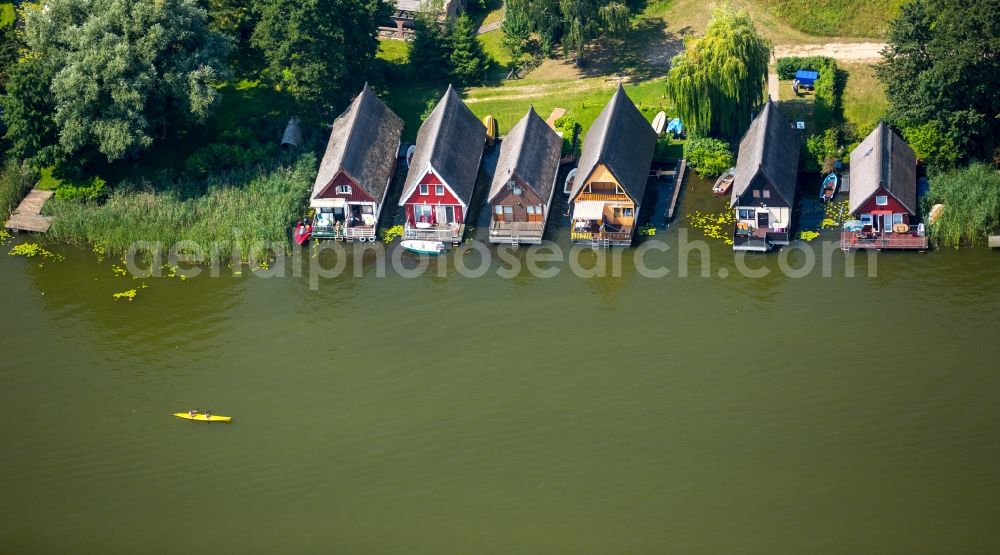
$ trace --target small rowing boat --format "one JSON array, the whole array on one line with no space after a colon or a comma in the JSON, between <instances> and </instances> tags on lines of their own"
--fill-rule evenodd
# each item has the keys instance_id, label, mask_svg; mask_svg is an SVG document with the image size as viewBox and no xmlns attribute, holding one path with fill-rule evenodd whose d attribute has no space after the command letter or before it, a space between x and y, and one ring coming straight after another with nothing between
<instances>
[{"instance_id":1,"label":"small rowing boat","mask_svg":"<svg viewBox=\"0 0 1000 555\"><path fill-rule=\"evenodd\" d=\"M411 240L405 240L400 243L403 248L410 251L418 254L437 255L441 254L444 250L444 244L439 241Z\"/></svg>"},{"instance_id":2,"label":"small rowing boat","mask_svg":"<svg viewBox=\"0 0 1000 555\"><path fill-rule=\"evenodd\" d=\"M482 121L487 130L487 145L492 147L498 136L498 124L496 119L491 115L486 115Z\"/></svg>"},{"instance_id":3,"label":"small rowing boat","mask_svg":"<svg viewBox=\"0 0 1000 555\"><path fill-rule=\"evenodd\" d=\"M728 168L717 180L712 189L713 194L721 196L727 193L732 185L735 177L735 168Z\"/></svg>"},{"instance_id":4,"label":"small rowing boat","mask_svg":"<svg viewBox=\"0 0 1000 555\"><path fill-rule=\"evenodd\" d=\"M301 246L311 237L312 227L311 225L298 225L293 234L293 239L297 245Z\"/></svg>"},{"instance_id":5,"label":"small rowing boat","mask_svg":"<svg viewBox=\"0 0 1000 555\"><path fill-rule=\"evenodd\" d=\"M823 179L819 197L821 201L828 202L832 200L836 194L838 183L838 176L833 171Z\"/></svg>"},{"instance_id":6,"label":"small rowing boat","mask_svg":"<svg viewBox=\"0 0 1000 555\"><path fill-rule=\"evenodd\" d=\"M665 112L661 111L654 117L651 125L653 129L656 133L658 135L662 134L667 121Z\"/></svg>"},{"instance_id":7,"label":"small rowing boat","mask_svg":"<svg viewBox=\"0 0 1000 555\"><path fill-rule=\"evenodd\" d=\"M190 411L188 412L182 412L174 413L174 416L184 419L193 421L210 422L224 422L226 423L231 422L232 418L228 416L216 415L210 413L195 411Z\"/></svg>"}]
</instances>

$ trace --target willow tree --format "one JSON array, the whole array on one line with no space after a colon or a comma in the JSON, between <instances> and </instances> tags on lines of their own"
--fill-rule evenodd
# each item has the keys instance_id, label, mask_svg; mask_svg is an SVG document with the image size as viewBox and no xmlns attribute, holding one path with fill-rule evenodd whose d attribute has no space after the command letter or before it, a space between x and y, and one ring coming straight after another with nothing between
<instances>
[{"instance_id":1,"label":"willow tree","mask_svg":"<svg viewBox=\"0 0 1000 555\"><path fill-rule=\"evenodd\" d=\"M688 129L694 134L705 136L712 135L735 139L748 128L754 109L764 101L768 62L771 54L771 43L759 34L746 11L737 11L728 4L715 9L704 36L688 40L683 52L674 57L666 82L667 95L678 109Z\"/></svg>"}]
</instances>

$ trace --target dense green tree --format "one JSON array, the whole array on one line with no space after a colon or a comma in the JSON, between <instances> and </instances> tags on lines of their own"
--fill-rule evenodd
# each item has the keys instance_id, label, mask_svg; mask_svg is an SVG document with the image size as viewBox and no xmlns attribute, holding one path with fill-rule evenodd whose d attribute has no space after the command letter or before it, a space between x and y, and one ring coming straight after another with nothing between
<instances>
[{"instance_id":1,"label":"dense green tree","mask_svg":"<svg viewBox=\"0 0 1000 555\"><path fill-rule=\"evenodd\" d=\"M896 127L904 129L918 127L932 121L936 129L956 144L961 157L991 158L1000 141L1000 8L998 0L915 0L902 6L900 14L890 25L887 48L883 52L884 61L877 67L878 78L885 84L890 107L888 118Z\"/></svg>"},{"instance_id":2,"label":"dense green tree","mask_svg":"<svg viewBox=\"0 0 1000 555\"><path fill-rule=\"evenodd\" d=\"M505 15L501 25L503 36L502 44L515 61L520 60L527 48L531 34L531 23L526 10L526 0L509 0L506 4Z\"/></svg>"},{"instance_id":3,"label":"dense green tree","mask_svg":"<svg viewBox=\"0 0 1000 555\"><path fill-rule=\"evenodd\" d=\"M940 121L935 120L903 129L903 137L913 150L918 158L930 164L940 168L948 168L954 166L961 156L958 146L952 137L943 129Z\"/></svg>"},{"instance_id":4,"label":"dense green tree","mask_svg":"<svg viewBox=\"0 0 1000 555\"><path fill-rule=\"evenodd\" d=\"M409 59L411 67L419 74L422 79L433 81L439 81L447 79L451 73L451 55L452 49L450 32L447 26L441 24L441 5L440 0L426 4L423 10L417 14L414 24L414 38L411 44Z\"/></svg>"},{"instance_id":5,"label":"dense green tree","mask_svg":"<svg viewBox=\"0 0 1000 555\"><path fill-rule=\"evenodd\" d=\"M19 53L23 46L20 39L16 24L0 26L0 91L2 91L8 78L10 69L18 59Z\"/></svg>"},{"instance_id":6,"label":"dense green tree","mask_svg":"<svg viewBox=\"0 0 1000 555\"><path fill-rule=\"evenodd\" d=\"M260 19L260 13L255 7L256 0L207 0L207 10L209 17L209 28L227 36L233 41L234 46L231 57L233 64L243 73L259 72L263 67L263 59L260 52L252 46L251 41L253 32Z\"/></svg>"},{"instance_id":7,"label":"dense green tree","mask_svg":"<svg viewBox=\"0 0 1000 555\"><path fill-rule=\"evenodd\" d=\"M452 51L450 55L451 74L455 83L464 86L474 85L482 83L489 61L477 37L477 28L469 17L464 14L457 18L451 32L451 39Z\"/></svg>"},{"instance_id":8,"label":"dense green tree","mask_svg":"<svg viewBox=\"0 0 1000 555\"><path fill-rule=\"evenodd\" d=\"M559 0L559 6L563 17L564 31L562 43L565 50L575 52L577 65L583 62L587 45L600 33L604 33L610 36L621 36L627 28L630 15L629 9L626 5L619 2L604 0Z\"/></svg>"},{"instance_id":9,"label":"dense green tree","mask_svg":"<svg viewBox=\"0 0 1000 555\"><path fill-rule=\"evenodd\" d=\"M223 60L227 45L221 36L207 29L207 14L196 0L47 0L43 7L26 11L25 38L29 55L14 68L4 103L4 116L10 139L21 156L48 158L57 155L73 156L96 151L111 161L151 146L155 133L165 133L168 121L203 120L218 94L213 86L224 74ZM57 133L55 142L46 118L51 115Z\"/></svg>"},{"instance_id":10,"label":"dense green tree","mask_svg":"<svg viewBox=\"0 0 1000 555\"><path fill-rule=\"evenodd\" d=\"M704 36L688 40L685 50L674 58L666 81L666 93L679 110L687 128L697 135L715 135L730 139L739 137L749 126L753 112L764 100L767 71L771 50L771 43L759 34L746 11L737 11L728 4L715 9Z\"/></svg>"},{"instance_id":11,"label":"dense green tree","mask_svg":"<svg viewBox=\"0 0 1000 555\"><path fill-rule=\"evenodd\" d=\"M332 109L345 101L363 85L378 49L377 26L389 17L389 5L383 0L257 0L260 12L260 21L253 33L252 42L262 53L266 63L264 75L269 81L289 92L300 102L324 109Z\"/></svg>"},{"instance_id":12,"label":"dense green tree","mask_svg":"<svg viewBox=\"0 0 1000 555\"><path fill-rule=\"evenodd\" d=\"M684 156L688 162L688 166L695 170L701 175L707 177L712 177L720 175L734 165L734 158L728 144L721 140L704 137L696 137L686 142L684 146Z\"/></svg>"},{"instance_id":13,"label":"dense green tree","mask_svg":"<svg viewBox=\"0 0 1000 555\"><path fill-rule=\"evenodd\" d=\"M48 166L64 158L59 143L58 130L53 116L56 109L54 97L51 93L50 88L55 73L54 68L36 55L14 65L11 69L5 95L0 96L0 110L7 128L5 137L10 143L10 153L16 158L26 160L38 167Z\"/></svg>"}]
</instances>

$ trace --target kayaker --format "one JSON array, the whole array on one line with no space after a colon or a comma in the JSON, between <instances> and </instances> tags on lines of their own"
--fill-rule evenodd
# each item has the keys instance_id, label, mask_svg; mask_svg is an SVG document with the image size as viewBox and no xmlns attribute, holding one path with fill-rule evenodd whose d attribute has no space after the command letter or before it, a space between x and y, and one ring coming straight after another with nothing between
<instances>
[{"instance_id":1,"label":"kayaker","mask_svg":"<svg viewBox=\"0 0 1000 555\"><path fill-rule=\"evenodd\" d=\"M188 411L189 417L193 418L195 417L197 413L196 410L190 410Z\"/></svg>"}]
</instances>

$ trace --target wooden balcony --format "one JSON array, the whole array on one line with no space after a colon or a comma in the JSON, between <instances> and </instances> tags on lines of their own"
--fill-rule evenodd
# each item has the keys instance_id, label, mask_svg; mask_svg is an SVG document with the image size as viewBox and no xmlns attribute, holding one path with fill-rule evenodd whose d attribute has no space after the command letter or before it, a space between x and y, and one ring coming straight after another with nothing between
<instances>
[{"instance_id":1,"label":"wooden balcony","mask_svg":"<svg viewBox=\"0 0 1000 555\"><path fill-rule=\"evenodd\" d=\"M404 229L404 239L450 242L456 244L460 242L464 234L465 228L465 224L437 224L426 227L418 227L407 222Z\"/></svg>"},{"instance_id":2,"label":"wooden balcony","mask_svg":"<svg viewBox=\"0 0 1000 555\"><path fill-rule=\"evenodd\" d=\"M571 233L571 241L578 244L587 244L593 246L631 246L633 235L633 228L625 226L619 230L597 229L574 229Z\"/></svg>"},{"instance_id":3,"label":"wooden balcony","mask_svg":"<svg viewBox=\"0 0 1000 555\"><path fill-rule=\"evenodd\" d=\"M315 225L313 228L312 236L318 239L323 239L372 241L376 241L376 230L375 226L354 226L350 227L342 226L323 226Z\"/></svg>"},{"instance_id":4,"label":"wooden balcony","mask_svg":"<svg viewBox=\"0 0 1000 555\"><path fill-rule=\"evenodd\" d=\"M843 231L841 235L842 248L844 251L858 249L899 250L926 250L930 247L928 237L918 235L915 230L915 226L911 226L911 231L904 233L853 232Z\"/></svg>"},{"instance_id":5,"label":"wooden balcony","mask_svg":"<svg viewBox=\"0 0 1000 555\"><path fill-rule=\"evenodd\" d=\"M507 244L518 244L522 243L533 244L540 244L544 233L544 222L503 222L491 221L489 239L490 243Z\"/></svg>"}]
</instances>

